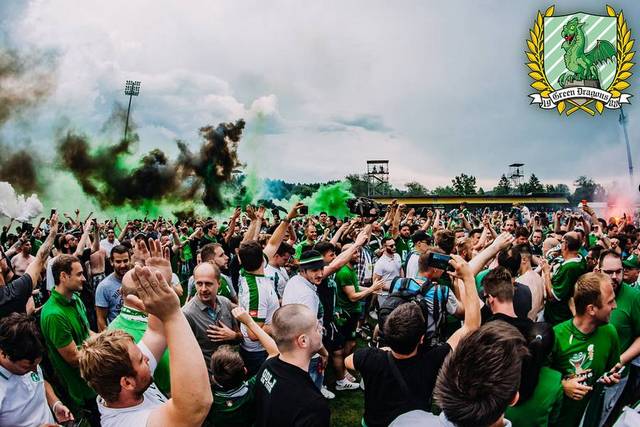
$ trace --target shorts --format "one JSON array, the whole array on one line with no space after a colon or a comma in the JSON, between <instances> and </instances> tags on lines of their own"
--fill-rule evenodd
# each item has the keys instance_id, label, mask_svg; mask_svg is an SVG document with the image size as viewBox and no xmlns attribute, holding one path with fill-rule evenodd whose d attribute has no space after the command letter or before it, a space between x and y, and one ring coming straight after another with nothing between
<instances>
[{"instance_id":1,"label":"shorts","mask_svg":"<svg viewBox=\"0 0 640 427\"><path fill-rule=\"evenodd\" d=\"M336 325L332 323L326 329L326 333L323 337L323 344L328 352L333 352L339 350L343 348L345 343L345 337L341 334Z\"/></svg>"},{"instance_id":2,"label":"shorts","mask_svg":"<svg viewBox=\"0 0 640 427\"><path fill-rule=\"evenodd\" d=\"M359 317L359 313L345 313L342 325L338 327L338 331L346 341L352 341L356 339L355 331L357 326L357 324Z\"/></svg>"}]
</instances>

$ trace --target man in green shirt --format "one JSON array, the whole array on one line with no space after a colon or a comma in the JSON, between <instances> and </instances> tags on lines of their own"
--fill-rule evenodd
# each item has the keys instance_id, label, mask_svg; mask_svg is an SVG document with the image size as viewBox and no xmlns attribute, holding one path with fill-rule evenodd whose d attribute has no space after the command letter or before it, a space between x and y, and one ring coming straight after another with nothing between
<instances>
[{"instance_id":1,"label":"man in green shirt","mask_svg":"<svg viewBox=\"0 0 640 427\"><path fill-rule=\"evenodd\" d=\"M312 249L316 242L317 236L317 229L313 223L309 222L304 228L304 232L305 240L301 242L295 246L295 251L294 258L299 259L303 251Z\"/></svg>"},{"instance_id":2,"label":"man in green shirt","mask_svg":"<svg viewBox=\"0 0 640 427\"><path fill-rule=\"evenodd\" d=\"M632 255L623 261L624 273L623 279L625 283L635 288L640 288L640 280L638 279L640 271L640 261L637 255Z\"/></svg>"},{"instance_id":3,"label":"man in green shirt","mask_svg":"<svg viewBox=\"0 0 640 427\"><path fill-rule=\"evenodd\" d=\"M636 289L623 282L623 264L620 255L613 251L604 251L601 255L596 270L609 276L611 280L616 297L617 308L612 312L610 322L616 329L619 337L621 354L620 359L621 364L627 365L640 354L640 289ZM634 403L621 397L629 378L629 369L623 371L620 383L610 388L606 391L601 422L606 421L609 415L617 416L619 411L613 408L617 405L620 410L625 404Z\"/></svg>"},{"instance_id":4,"label":"man in green shirt","mask_svg":"<svg viewBox=\"0 0 640 427\"><path fill-rule=\"evenodd\" d=\"M362 306L361 301L369 295L382 289L384 282L380 280L367 288L360 290L356 269L356 265L360 256L360 249L357 249L353 254L349 262L340 268L335 275L335 279L338 289L337 296L336 323L340 329L340 333L345 339L345 344L343 348L343 357L345 358L352 353L355 346L355 332L358 320L362 311ZM343 247L342 252L348 251L353 244L348 244Z\"/></svg>"},{"instance_id":5,"label":"man in green shirt","mask_svg":"<svg viewBox=\"0 0 640 427\"><path fill-rule=\"evenodd\" d=\"M544 320L554 325L572 318L572 314L569 305L569 301L574 292L574 286L579 277L588 271L585 259L578 254L581 245L581 241L577 233L573 232L569 232L562 237L561 246L562 258L565 260L556 267L553 272L549 264L544 260L541 262L547 297L547 302L545 306Z\"/></svg>"},{"instance_id":6,"label":"man in green shirt","mask_svg":"<svg viewBox=\"0 0 640 427\"><path fill-rule=\"evenodd\" d=\"M77 418L86 414L94 426L99 424L100 417L96 407L95 393L80 376L79 365L79 349L87 338L94 333L90 330L85 307L77 293L82 290L85 280L81 263L77 257L70 255L63 254L58 256L52 265L52 270L55 286L48 301L44 304L41 314L41 327L48 350L48 354L56 376L72 400L74 412Z\"/></svg>"},{"instance_id":7,"label":"man in green shirt","mask_svg":"<svg viewBox=\"0 0 640 427\"><path fill-rule=\"evenodd\" d=\"M400 255L403 266L405 264L413 248L413 242L411 238L410 226L407 224L403 224L399 230L399 235L393 236L395 240L396 246L396 252Z\"/></svg>"},{"instance_id":8,"label":"man in green shirt","mask_svg":"<svg viewBox=\"0 0 640 427\"><path fill-rule=\"evenodd\" d=\"M587 273L580 277L576 283L573 295L576 313L575 317L554 326L555 341L551 356L550 366L561 373L563 377L562 385L565 394L560 415L554 425L565 427L578 426L591 396L591 391L597 380L602 377L605 384L609 386L619 382L620 376L616 373L603 377L606 372L614 372L620 368L620 350L618 336L614 326L609 324L611 313L616 307L615 294L609 277L601 273Z\"/></svg>"}]
</instances>

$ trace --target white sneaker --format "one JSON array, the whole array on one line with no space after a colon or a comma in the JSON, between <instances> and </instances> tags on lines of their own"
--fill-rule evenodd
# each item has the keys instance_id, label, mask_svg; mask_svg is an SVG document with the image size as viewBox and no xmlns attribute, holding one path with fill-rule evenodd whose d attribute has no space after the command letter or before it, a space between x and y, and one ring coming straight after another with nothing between
<instances>
[{"instance_id":1,"label":"white sneaker","mask_svg":"<svg viewBox=\"0 0 640 427\"><path fill-rule=\"evenodd\" d=\"M352 382L346 379L342 379L344 380L340 380L336 381L336 388L335 386L336 391L353 390L359 389L360 385L356 382Z\"/></svg>"},{"instance_id":2,"label":"white sneaker","mask_svg":"<svg viewBox=\"0 0 640 427\"><path fill-rule=\"evenodd\" d=\"M347 372L344 379L349 381L357 383L358 382L356 378L348 372Z\"/></svg>"},{"instance_id":3,"label":"white sneaker","mask_svg":"<svg viewBox=\"0 0 640 427\"><path fill-rule=\"evenodd\" d=\"M335 394L326 388L327 387L323 385L321 389L321 392L322 394L325 398L330 400L335 398Z\"/></svg>"}]
</instances>

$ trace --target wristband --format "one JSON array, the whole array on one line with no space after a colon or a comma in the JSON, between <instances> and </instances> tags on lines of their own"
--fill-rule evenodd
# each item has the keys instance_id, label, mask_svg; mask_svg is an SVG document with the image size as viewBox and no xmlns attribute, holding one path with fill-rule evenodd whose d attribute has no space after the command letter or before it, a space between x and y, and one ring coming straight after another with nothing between
<instances>
[{"instance_id":1,"label":"wristband","mask_svg":"<svg viewBox=\"0 0 640 427\"><path fill-rule=\"evenodd\" d=\"M57 400L53 405L51 410L55 415L55 410L57 405L60 404L62 405L62 402L59 400Z\"/></svg>"}]
</instances>

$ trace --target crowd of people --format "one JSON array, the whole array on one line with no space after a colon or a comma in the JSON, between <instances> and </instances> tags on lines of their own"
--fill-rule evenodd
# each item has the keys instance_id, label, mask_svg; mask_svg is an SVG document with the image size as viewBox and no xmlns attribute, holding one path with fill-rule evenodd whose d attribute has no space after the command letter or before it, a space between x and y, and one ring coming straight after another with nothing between
<instances>
[{"instance_id":1,"label":"crowd of people","mask_svg":"<svg viewBox=\"0 0 640 427\"><path fill-rule=\"evenodd\" d=\"M537 210L518 205L508 208L411 209L394 201L383 209L378 206L356 209L350 217L337 218L324 212L310 215L300 202L285 215L259 207L238 208L224 222L208 218L138 218L122 224L116 219L81 218L81 211L43 218L36 224L9 222L0 234L0 426L331 426L331 400L339 393L362 393L361 426L640 426L640 228L637 211L621 218L601 218L585 203L579 209Z\"/></svg>"}]
</instances>

